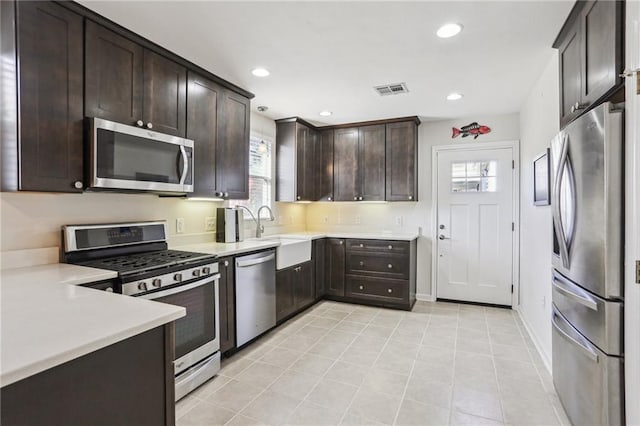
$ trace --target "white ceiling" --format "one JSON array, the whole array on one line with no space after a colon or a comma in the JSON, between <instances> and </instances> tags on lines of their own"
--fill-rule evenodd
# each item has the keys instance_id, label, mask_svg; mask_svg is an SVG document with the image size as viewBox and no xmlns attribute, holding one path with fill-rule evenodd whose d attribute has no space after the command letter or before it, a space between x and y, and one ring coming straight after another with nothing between
<instances>
[{"instance_id":1,"label":"white ceiling","mask_svg":"<svg viewBox=\"0 0 640 426\"><path fill-rule=\"evenodd\" d=\"M278 2L93 1L81 0L84 5L222 77L254 93L253 110L259 105L269 106L266 116L277 119L296 115L317 123L330 124L414 115L427 119L450 118L518 112L526 96L550 57L552 43L572 7L573 1L433 2ZM404 95L381 97L371 88L375 85L405 82L410 92ZM435 36L436 29L445 22L458 22L464 25L463 33L451 39L440 39ZM267 67L272 74L265 78L254 77L249 71L257 66ZM463 100L452 102L445 99L447 94L455 91L465 94ZM326 109L334 112L333 117L319 117L318 112Z\"/></svg>"}]
</instances>

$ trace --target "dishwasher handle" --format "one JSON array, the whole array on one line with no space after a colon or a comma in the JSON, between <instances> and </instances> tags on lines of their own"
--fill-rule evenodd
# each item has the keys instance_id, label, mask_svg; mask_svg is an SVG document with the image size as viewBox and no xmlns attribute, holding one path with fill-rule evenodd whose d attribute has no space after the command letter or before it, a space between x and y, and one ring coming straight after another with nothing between
<instances>
[{"instance_id":1,"label":"dishwasher handle","mask_svg":"<svg viewBox=\"0 0 640 426\"><path fill-rule=\"evenodd\" d=\"M275 254L271 254L269 255L264 257L245 260L237 260L236 262L236 266L240 268L252 266L268 262L274 259L275 259Z\"/></svg>"}]
</instances>

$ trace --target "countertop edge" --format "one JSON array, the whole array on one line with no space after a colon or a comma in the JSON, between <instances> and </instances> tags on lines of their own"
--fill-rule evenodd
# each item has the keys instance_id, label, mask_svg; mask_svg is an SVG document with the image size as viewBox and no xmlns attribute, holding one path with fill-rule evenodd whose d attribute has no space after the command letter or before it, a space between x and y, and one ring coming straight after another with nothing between
<instances>
[{"instance_id":1,"label":"countertop edge","mask_svg":"<svg viewBox=\"0 0 640 426\"><path fill-rule=\"evenodd\" d=\"M171 312L120 332L98 339L94 341L44 359L27 366L8 372L4 372L0 377L0 388L7 386L78 358L111 345L117 343L173 321L186 315L186 308L172 305L167 305L167 309L173 308Z\"/></svg>"}]
</instances>

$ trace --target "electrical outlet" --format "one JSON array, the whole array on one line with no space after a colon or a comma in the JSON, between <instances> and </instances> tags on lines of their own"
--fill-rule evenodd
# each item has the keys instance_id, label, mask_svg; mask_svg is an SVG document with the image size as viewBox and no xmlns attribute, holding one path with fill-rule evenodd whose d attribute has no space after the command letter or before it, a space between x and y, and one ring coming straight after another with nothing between
<instances>
[{"instance_id":1,"label":"electrical outlet","mask_svg":"<svg viewBox=\"0 0 640 426\"><path fill-rule=\"evenodd\" d=\"M185 219L183 218L177 218L176 221L176 233L184 233L185 229Z\"/></svg>"},{"instance_id":2,"label":"electrical outlet","mask_svg":"<svg viewBox=\"0 0 640 426\"><path fill-rule=\"evenodd\" d=\"M396 216L395 218L395 222L396 226L402 227L403 225L403 216Z\"/></svg>"},{"instance_id":3,"label":"electrical outlet","mask_svg":"<svg viewBox=\"0 0 640 426\"><path fill-rule=\"evenodd\" d=\"M361 216L357 215L356 215L354 219L354 223L358 225L361 224Z\"/></svg>"},{"instance_id":4,"label":"electrical outlet","mask_svg":"<svg viewBox=\"0 0 640 426\"><path fill-rule=\"evenodd\" d=\"M205 217L205 231L215 231L216 225L216 218L214 217Z\"/></svg>"}]
</instances>

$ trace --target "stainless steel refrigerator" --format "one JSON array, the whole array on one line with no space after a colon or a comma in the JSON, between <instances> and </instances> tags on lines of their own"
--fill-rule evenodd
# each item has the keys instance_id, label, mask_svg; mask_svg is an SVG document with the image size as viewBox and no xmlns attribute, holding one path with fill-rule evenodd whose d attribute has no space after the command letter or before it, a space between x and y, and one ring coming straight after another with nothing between
<instances>
[{"instance_id":1,"label":"stainless steel refrigerator","mask_svg":"<svg viewBox=\"0 0 640 426\"><path fill-rule=\"evenodd\" d=\"M552 331L553 379L558 395L572 423L576 425L619 425L624 423L623 273L623 113L622 107L607 102L602 104L567 126L551 141L551 193L553 221L552 289L553 297Z\"/></svg>"}]
</instances>

